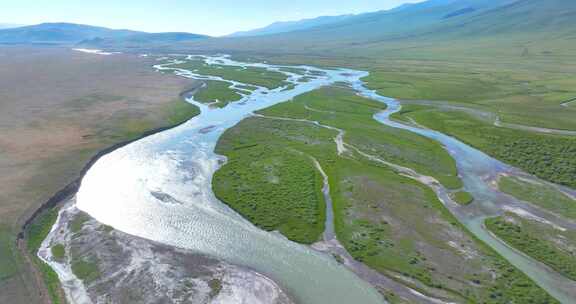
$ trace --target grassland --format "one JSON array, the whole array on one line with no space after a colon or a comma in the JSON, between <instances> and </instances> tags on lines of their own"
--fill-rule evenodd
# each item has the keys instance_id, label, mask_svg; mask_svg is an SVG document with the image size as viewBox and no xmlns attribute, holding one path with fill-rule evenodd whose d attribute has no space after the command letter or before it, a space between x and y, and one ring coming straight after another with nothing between
<instances>
[{"instance_id":1,"label":"grassland","mask_svg":"<svg viewBox=\"0 0 576 304\"><path fill-rule=\"evenodd\" d=\"M245 85L241 84L236 86L237 89L246 91L251 92L257 89L257 87L255 86L249 85Z\"/></svg>"},{"instance_id":2,"label":"grassland","mask_svg":"<svg viewBox=\"0 0 576 304\"><path fill-rule=\"evenodd\" d=\"M248 136L239 137L233 129L225 133L219 142L216 152L227 156L229 161L214 177L213 185L217 196L259 226L267 230L279 230L290 239L307 243L316 241L323 230L323 217L324 207L322 199L316 192L296 192L286 195L286 188L303 189L308 185L321 190L320 178L309 156L310 152L305 153L299 149L276 152L275 142L269 142L269 135L260 131L265 128L258 128ZM356 96L345 88L330 88L299 97L293 101L262 111L263 115L310 119L342 129L347 133L346 138L352 144L402 164L416 166L424 172L435 176L448 186L456 187L460 186L454 162L438 144L416 135L386 127L374 121L372 115L385 108L385 105ZM295 139L299 138L312 148L323 150L330 150L331 146L317 145L319 135L334 134L335 131L319 128L315 129L318 134L299 135L299 128L293 129L290 123L275 120L270 132L283 133ZM288 167L289 163L297 163L299 167ZM304 233L302 227L309 227ZM251 164L248 168L244 164ZM324 101L331 100L330 104Z\"/></svg>"},{"instance_id":3,"label":"grassland","mask_svg":"<svg viewBox=\"0 0 576 304\"><path fill-rule=\"evenodd\" d=\"M218 65L209 65L200 60L190 60L184 63L173 66L171 67L189 70L202 75L218 76L228 80L239 81L237 82L265 87L269 89L277 88L283 86L288 77L282 73L273 71L269 71L264 68L246 67L247 68Z\"/></svg>"},{"instance_id":4,"label":"grassland","mask_svg":"<svg viewBox=\"0 0 576 304\"><path fill-rule=\"evenodd\" d=\"M262 119L255 119L240 123L239 127L243 130L241 138L234 128L220 139L216 152L225 155L230 161L214 175L213 188L218 197L258 226L268 231L277 230L290 239L298 242L310 244L319 240L324 228L325 204L320 191L322 187L322 178L314 166L312 159L304 152L296 148L279 150L275 148L276 143L267 139L270 134L281 132L293 138L309 141L311 145L319 141L315 138L328 136L332 133L319 127L305 135L299 134L300 128L290 123L281 121L268 122ZM260 132L265 126L270 128L267 132ZM330 145L324 145L323 149L331 149ZM248 136L243 135L246 129L254 132L247 132Z\"/></svg>"},{"instance_id":5,"label":"grassland","mask_svg":"<svg viewBox=\"0 0 576 304\"><path fill-rule=\"evenodd\" d=\"M561 106L562 102L576 96L574 89L576 79L567 70L572 66L567 66L554 70L554 63L544 58L532 61L520 58L495 58L499 62L489 63L489 56L463 59L457 57L452 61L441 59L434 60L438 54L430 52L431 60L389 60L386 67L371 69L371 75L364 79L370 87L377 90L380 94L401 99L420 100L431 100L439 102L447 102L484 110L499 116L505 122L556 129L576 130L574 119L576 111Z\"/></svg>"},{"instance_id":6,"label":"grassland","mask_svg":"<svg viewBox=\"0 0 576 304\"><path fill-rule=\"evenodd\" d=\"M220 81L206 81L206 86L200 89L194 95L194 99L199 102L206 103L213 103L214 106L219 107L225 107L228 103L240 100L243 97L234 90L229 87L232 86L228 83Z\"/></svg>"},{"instance_id":7,"label":"grassland","mask_svg":"<svg viewBox=\"0 0 576 304\"><path fill-rule=\"evenodd\" d=\"M395 276L401 281L418 290L430 293L444 291L447 297L455 301L481 303L502 303L534 301L539 302L555 302L520 272L496 254L468 234L440 203L430 189L411 181L388 172L383 168L360 166L341 175L338 179L337 191L335 199L338 237L356 259L383 273ZM490 271L496 273L495 277L491 277Z\"/></svg>"},{"instance_id":8,"label":"grassland","mask_svg":"<svg viewBox=\"0 0 576 304\"><path fill-rule=\"evenodd\" d=\"M208 284L211 290L210 293L210 298L214 298L215 297L221 292L222 288L222 281L219 279L213 279L209 281Z\"/></svg>"},{"instance_id":9,"label":"grassland","mask_svg":"<svg viewBox=\"0 0 576 304\"><path fill-rule=\"evenodd\" d=\"M461 187L461 182L457 175L457 169L454 161L439 143L410 132L389 127L383 125L371 118L374 114L385 109L384 104L357 96L347 89L342 87L334 87L326 90L318 90L310 94L298 97L291 102L284 103L261 112L266 115L312 120L341 129L346 133L345 138L346 142L364 151L372 153L393 163L416 169L420 173L435 177L448 188L455 189Z\"/></svg>"},{"instance_id":10,"label":"grassland","mask_svg":"<svg viewBox=\"0 0 576 304\"><path fill-rule=\"evenodd\" d=\"M79 260L77 261L72 261L71 267L74 274L77 278L83 281L86 285L90 283L99 278L100 273L97 262L90 262L83 260Z\"/></svg>"},{"instance_id":11,"label":"grassland","mask_svg":"<svg viewBox=\"0 0 576 304\"><path fill-rule=\"evenodd\" d=\"M543 208L570 219L576 219L576 200L569 197L552 186L532 181L527 181L512 177L503 176L499 180L499 188L504 192L524 201L535 204Z\"/></svg>"},{"instance_id":12,"label":"grassland","mask_svg":"<svg viewBox=\"0 0 576 304\"><path fill-rule=\"evenodd\" d=\"M290 67L285 67L280 69L281 71L286 72L293 73L299 75L305 75L307 71L303 69Z\"/></svg>"},{"instance_id":13,"label":"grassland","mask_svg":"<svg viewBox=\"0 0 576 304\"><path fill-rule=\"evenodd\" d=\"M367 41L358 40L345 46L341 39L322 43L275 38L274 45L267 45L266 52L241 48L232 44L228 46L231 53L238 47L238 56L245 57L247 52L252 52L253 56L270 62L288 64L308 64L328 67L339 66L369 71L370 75L364 79L368 86L385 96L408 100L426 100L441 103L445 102L478 109L500 116L503 122L554 129L576 130L576 107L561 105L576 96L576 67L575 63L576 54L572 39L560 39L557 32L545 34L532 32L521 35L496 35L484 37L437 39L402 39ZM258 45L266 44L266 38L253 38L263 40Z\"/></svg>"},{"instance_id":14,"label":"grassland","mask_svg":"<svg viewBox=\"0 0 576 304\"><path fill-rule=\"evenodd\" d=\"M402 112L397 113L394 117L401 120L411 119L424 126L455 137L485 152L493 157L517 167L546 180L571 187L576 187L576 137L570 136L550 135L497 127L465 112L453 110L443 110L432 107L416 105L406 105Z\"/></svg>"},{"instance_id":15,"label":"grassland","mask_svg":"<svg viewBox=\"0 0 576 304\"><path fill-rule=\"evenodd\" d=\"M345 130L344 140L366 152L384 157L387 150L406 149L398 138L405 139L402 131L390 145L383 145L379 134L393 131L371 125L373 113L382 109L382 105L356 96L345 88L330 87L321 89L301 96L292 101L277 105L260 112L264 117L248 118L225 133L218 145L218 151L229 156L229 163L222 168L215 179L215 192L220 197L224 194L232 198L246 196L243 190L265 185L266 191L252 191L251 201L257 203L255 211L246 208L240 213L257 223L258 217L297 216L300 209L283 209L281 214L275 214L276 209L265 207L279 197L294 197L294 193L321 193L318 184L311 183L301 184L290 182L285 187L271 186L280 172L296 172L302 167L313 168L305 157L314 157L328 175L334 207L336 233L338 238L355 259L424 293L440 296L458 302L483 303L557 303L520 272L492 251L472 237L443 206L431 189L406 177L400 176L389 168L371 161L352 151L339 156L334 141L339 132L301 121L275 119L274 117L309 119ZM278 155L303 155L300 161L271 161ZM239 204L231 199L223 200L239 211ZM231 188L240 178L248 181L240 187ZM240 161L258 158L262 161L256 164ZM245 172L254 176L229 174L235 172ZM367 134L358 131L366 130Z\"/></svg>"},{"instance_id":16,"label":"grassland","mask_svg":"<svg viewBox=\"0 0 576 304\"><path fill-rule=\"evenodd\" d=\"M48 235L58 216L58 208L53 208L45 211L38 216L35 221L31 223L26 232L26 242L30 257L36 265L42 276L46 286L50 298L53 304L65 303L65 301L60 290L60 282L58 277L52 268L37 257L37 253L43 241Z\"/></svg>"},{"instance_id":17,"label":"grassland","mask_svg":"<svg viewBox=\"0 0 576 304\"><path fill-rule=\"evenodd\" d=\"M65 249L64 245L60 244L58 244L51 247L51 251L52 255L55 259L60 260L64 258L65 256Z\"/></svg>"},{"instance_id":18,"label":"grassland","mask_svg":"<svg viewBox=\"0 0 576 304\"><path fill-rule=\"evenodd\" d=\"M0 227L0 261L4 261L0 265L0 281L1 281L14 275L17 271L16 262L13 256L13 236L10 232L9 228L5 227Z\"/></svg>"},{"instance_id":19,"label":"grassland","mask_svg":"<svg viewBox=\"0 0 576 304\"><path fill-rule=\"evenodd\" d=\"M186 102L181 99L174 99L172 102L168 103L164 109L164 119L167 121L164 127L178 125L186 121L200 113L197 107ZM139 132L140 135L146 130L148 129L140 129ZM152 130L151 128L147 130Z\"/></svg>"},{"instance_id":20,"label":"grassland","mask_svg":"<svg viewBox=\"0 0 576 304\"><path fill-rule=\"evenodd\" d=\"M95 132L88 136L98 138L99 141L104 142L110 145L116 143L135 139L141 137L145 131L150 131L162 127L174 126L180 124L193 117L199 114L199 109L194 105L188 103L179 98L175 98L165 104L164 108L158 109L156 113L149 115L142 113L135 113L135 111L121 111L115 114L100 125L96 127ZM162 120L162 124L158 123Z\"/></svg>"},{"instance_id":21,"label":"grassland","mask_svg":"<svg viewBox=\"0 0 576 304\"><path fill-rule=\"evenodd\" d=\"M81 213L77 215L70 221L69 226L69 228L72 233L77 233L81 231L85 223L90 219L88 215L84 213Z\"/></svg>"},{"instance_id":22,"label":"grassland","mask_svg":"<svg viewBox=\"0 0 576 304\"><path fill-rule=\"evenodd\" d=\"M453 200L459 204L463 205L467 205L471 204L474 200L474 197L469 193L465 191L460 191L453 193L451 196Z\"/></svg>"},{"instance_id":23,"label":"grassland","mask_svg":"<svg viewBox=\"0 0 576 304\"><path fill-rule=\"evenodd\" d=\"M560 231L548 225L522 218L512 214L506 214L506 215L486 220L486 227L501 239L513 247L537 260L542 262L559 273L573 280L576 280L576 256L574 250L574 246L576 243L576 233L573 231Z\"/></svg>"}]
</instances>

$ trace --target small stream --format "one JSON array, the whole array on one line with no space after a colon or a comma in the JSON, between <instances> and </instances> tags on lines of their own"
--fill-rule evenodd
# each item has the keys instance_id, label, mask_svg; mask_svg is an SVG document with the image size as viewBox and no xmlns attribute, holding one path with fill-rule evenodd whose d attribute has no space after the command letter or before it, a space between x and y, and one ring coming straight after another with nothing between
<instances>
[{"instance_id":1,"label":"small stream","mask_svg":"<svg viewBox=\"0 0 576 304\"><path fill-rule=\"evenodd\" d=\"M381 96L375 92L366 89L362 82L355 82L354 87L361 95L387 104L388 108L374 117L378 121L389 126L410 131L434 140L442 144L456 161L458 171L464 185L464 189L474 196L475 200L470 206L461 206L455 203L449 198L448 191L437 182L430 185L445 205L474 235L487 244L516 267L521 270L559 301L563 303L576 303L576 282L566 278L542 264L509 247L485 229L483 221L487 218L497 216L506 211L516 212L521 215L528 214L532 217L551 222L563 228L576 230L576 223L555 216L546 211L520 201L499 191L494 184L498 176L502 174L521 176L527 178L536 179L515 168L507 165L464 143L452 137L436 131L403 124L390 119L390 115L401 110L401 104L393 99Z\"/></svg>"},{"instance_id":2,"label":"small stream","mask_svg":"<svg viewBox=\"0 0 576 304\"><path fill-rule=\"evenodd\" d=\"M254 269L278 282L297 303L308 304L328 303L335 304L363 303L384 303L382 296L369 284L327 255L309 247L294 243L277 234L260 230L217 199L212 191L211 182L213 174L227 160L214 153L215 145L223 132L257 111L336 82L348 82L359 94L388 104L387 110L376 115L375 119L391 127L401 128L427 137L442 143L456 160L466 190L473 194L476 200L470 207L461 207L450 201L446 190L438 185L431 185L446 205L470 230L563 303L574 303L576 287L574 283L549 270L543 265L511 249L493 237L482 228L483 219L502 213L505 206L523 209L538 216L549 216L544 212L522 203L495 190L490 183L500 173L516 174L520 172L444 134L401 124L390 120L389 116L401 109L399 103L367 89L361 81L369 73L350 69L327 70L306 66L299 66L303 70L323 73L304 82L300 82L304 75L284 72L294 86L271 90L261 87L251 92L245 92L242 99L223 108L213 108L190 99L190 102L201 108L201 114L179 127L147 137L104 156L88 171L77 194L76 207L103 223L123 232L174 246L186 248ZM244 67L260 67L279 72L282 67L258 63L242 63L220 56L216 57L203 57L205 62ZM169 65L179 60L172 60L155 67L186 77L197 79L222 80L218 77L196 74L190 71L170 69ZM333 229L330 225L326 238L333 238ZM232 86L241 86L240 82L228 81ZM340 149L345 149L340 137Z\"/></svg>"}]
</instances>

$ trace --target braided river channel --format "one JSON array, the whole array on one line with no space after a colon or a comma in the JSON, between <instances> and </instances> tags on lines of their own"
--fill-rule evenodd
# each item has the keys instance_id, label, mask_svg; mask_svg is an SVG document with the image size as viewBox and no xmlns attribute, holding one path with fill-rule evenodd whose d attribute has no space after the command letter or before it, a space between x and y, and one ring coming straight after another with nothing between
<instances>
[{"instance_id":1,"label":"braided river channel","mask_svg":"<svg viewBox=\"0 0 576 304\"><path fill-rule=\"evenodd\" d=\"M393 99L382 96L367 88L361 80L368 72L346 69L324 69L307 66L295 66L307 72L300 74L292 73L280 66L261 63L246 63L235 61L225 56L200 56L206 63L244 67L258 67L285 73L291 85L271 90L261 86L250 92L244 91L242 100L217 109L187 98L201 109L202 113L179 126L145 138L118 149L100 158L85 175L76 197L76 207L102 223L129 234L169 245L188 249L253 269L275 280L297 303L308 304L384 303L383 297L373 287L329 255L290 241L278 234L260 230L217 199L212 191L211 182L213 174L227 160L214 152L218 139L224 132L255 112L333 83L347 83L360 95L385 103L388 109L373 117L382 124L411 131L441 143L456 161L465 189L475 197L475 202L469 206L460 206L450 199L447 190L435 182L428 183L449 210L474 234L531 278L554 297L564 303L576 303L576 284L550 270L542 264L512 249L490 234L483 226L484 219L510 210L542 219L550 218L550 214L500 192L491 184L499 174L520 175L526 178L534 178L491 157L451 137L435 131L403 124L390 120L390 115L400 110L401 104ZM185 57L163 58L156 69L195 79L228 81L232 87L242 87L242 83L169 67ZM569 229L576 229L576 223L559 220L553 224ZM423 179L413 171L413 179Z\"/></svg>"}]
</instances>

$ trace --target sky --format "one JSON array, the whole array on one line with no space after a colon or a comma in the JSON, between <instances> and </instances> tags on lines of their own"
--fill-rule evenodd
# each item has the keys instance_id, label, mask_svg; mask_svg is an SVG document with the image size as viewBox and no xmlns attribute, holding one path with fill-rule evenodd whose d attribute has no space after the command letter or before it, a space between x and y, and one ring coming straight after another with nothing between
<instances>
[{"instance_id":1,"label":"sky","mask_svg":"<svg viewBox=\"0 0 576 304\"><path fill-rule=\"evenodd\" d=\"M405 3L421 2L422 0L298 0L283 1L272 0L0 0L0 23L31 25L46 22L68 22L95 25L121 29L127 29L156 32L179 31L219 36L239 31L248 30L265 26L276 21L286 21L321 16L368 12L389 9Z\"/></svg>"}]
</instances>

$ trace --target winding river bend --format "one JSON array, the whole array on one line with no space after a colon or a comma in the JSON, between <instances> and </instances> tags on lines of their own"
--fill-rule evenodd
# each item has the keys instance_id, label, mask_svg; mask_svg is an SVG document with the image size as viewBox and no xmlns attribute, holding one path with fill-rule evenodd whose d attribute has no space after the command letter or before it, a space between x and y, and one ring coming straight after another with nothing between
<instances>
[{"instance_id":1,"label":"winding river bend","mask_svg":"<svg viewBox=\"0 0 576 304\"><path fill-rule=\"evenodd\" d=\"M248 266L274 279L299 303L383 303L382 297L374 288L328 256L312 249L289 241L279 235L261 231L218 200L212 192L211 181L213 174L225 160L214 152L217 141L224 131L256 111L293 98L299 95L336 82L347 82L361 95L386 103L387 110L375 116L378 121L392 127L405 129L426 136L443 144L456 160L466 190L474 195L476 202L469 207L459 207L448 198L447 191L438 185L431 185L446 205L472 232L523 271L555 297L564 303L572 303L576 300L574 283L549 270L541 264L511 249L489 234L482 226L483 219L511 208L521 209L537 216L549 216L545 212L517 201L495 190L490 184L499 173L524 174L446 135L433 131L400 124L389 119L390 115L400 110L400 104L367 89L361 81L369 73L350 69L329 70L300 66L305 70L323 74L299 83L303 76L286 72L294 86L270 90L261 87L246 95L241 101L230 104L224 108L214 108L189 100L201 108L201 114L181 126L146 138L117 150L101 158L87 173L77 194L76 207L103 223L124 232L170 245L186 248L220 258L232 263ZM235 66L258 67L279 71L281 67L258 63L240 63L225 57L203 57L206 62ZM190 71L174 70L179 75L192 78L222 80L217 77L196 74ZM170 64L178 60L156 66L161 70L170 70ZM229 81L234 86L242 84Z\"/></svg>"},{"instance_id":2,"label":"winding river bend","mask_svg":"<svg viewBox=\"0 0 576 304\"><path fill-rule=\"evenodd\" d=\"M287 240L282 236L260 230L218 200L212 192L211 181L213 174L225 160L214 152L215 145L222 133L256 111L287 100L301 94L338 81L350 82L358 79L367 73L345 70L333 70L304 83L297 82L300 76L286 72L296 86L292 89L280 88L273 90L259 88L239 101L220 109L208 106L189 100L201 108L201 114L180 127L149 137L104 156L86 173L77 196L77 207L101 222L124 232L170 245L186 248L225 260L231 263L247 266L277 281L297 303L382 303L382 297L375 289L335 261L332 257ZM207 61L216 60L221 64L264 67L274 70L279 68L260 64L242 64L223 58L208 58ZM190 71L180 70L176 73L191 78L221 80L217 77L196 75ZM301 67L307 70L322 71L311 67Z\"/></svg>"}]
</instances>

